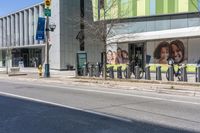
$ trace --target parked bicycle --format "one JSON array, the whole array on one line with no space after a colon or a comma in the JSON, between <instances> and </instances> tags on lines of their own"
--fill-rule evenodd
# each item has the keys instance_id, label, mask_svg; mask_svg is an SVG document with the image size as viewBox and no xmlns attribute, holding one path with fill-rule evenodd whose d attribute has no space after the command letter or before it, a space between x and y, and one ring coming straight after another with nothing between
<instances>
[{"instance_id":1,"label":"parked bicycle","mask_svg":"<svg viewBox=\"0 0 200 133\"><path fill-rule=\"evenodd\" d=\"M123 71L124 77L126 77L127 78L132 76L132 74L135 78L136 77L136 73L135 68L137 65L139 68L139 79L142 79L144 74L144 72L143 68L139 67L141 66L139 61L133 61L135 60L131 61L131 63L130 64L126 64L128 65L126 69ZM127 70L128 69L130 70Z\"/></svg>"},{"instance_id":2,"label":"parked bicycle","mask_svg":"<svg viewBox=\"0 0 200 133\"><path fill-rule=\"evenodd\" d=\"M179 81L181 81L182 77L182 73L180 68L181 64L177 64L178 66L178 67L176 70L174 64L174 60L171 58L168 59L168 63L171 67L172 65L173 70L171 71L173 71L173 75L178 78ZM169 81L169 71L170 71L168 67L166 74L167 81L168 79Z\"/></svg>"}]
</instances>

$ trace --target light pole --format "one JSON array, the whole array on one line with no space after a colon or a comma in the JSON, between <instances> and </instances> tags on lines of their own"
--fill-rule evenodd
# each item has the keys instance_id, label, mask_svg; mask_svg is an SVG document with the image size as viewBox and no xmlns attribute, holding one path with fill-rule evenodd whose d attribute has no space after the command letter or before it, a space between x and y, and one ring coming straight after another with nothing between
<instances>
[{"instance_id":1,"label":"light pole","mask_svg":"<svg viewBox=\"0 0 200 133\"><path fill-rule=\"evenodd\" d=\"M53 32L56 27L56 25L55 24L51 24L50 26L49 21L49 16L47 16L46 25L46 39L47 45L46 43L46 48L45 52L46 50L45 56L46 54L45 59L46 60L45 67L45 71L44 75L46 78L50 77L50 71L49 56L49 52L50 46L49 48L50 44L49 45L50 37L50 31L52 31Z\"/></svg>"}]
</instances>

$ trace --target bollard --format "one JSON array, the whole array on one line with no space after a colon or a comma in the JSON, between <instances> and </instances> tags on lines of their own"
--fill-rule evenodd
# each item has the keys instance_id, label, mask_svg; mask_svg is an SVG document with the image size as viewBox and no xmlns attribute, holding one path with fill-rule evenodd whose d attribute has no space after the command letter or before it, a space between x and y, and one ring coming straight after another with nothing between
<instances>
[{"instance_id":1,"label":"bollard","mask_svg":"<svg viewBox=\"0 0 200 133\"><path fill-rule=\"evenodd\" d=\"M196 82L200 82L200 67L199 64L196 68Z\"/></svg>"},{"instance_id":2,"label":"bollard","mask_svg":"<svg viewBox=\"0 0 200 133\"><path fill-rule=\"evenodd\" d=\"M109 68L109 77L112 79L114 79L114 72L113 68L115 67L112 66L110 67Z\"/></svg>"},{"instance_id":3,"label":"bollard","mask_svg":"<svg viewBox=\"0 0 200 133\"><path fill-rule=\"evenodd\" d=\"M187 72L186 67L187 69L186 65L183 65L181 68L181 81L186 82L188 81L187 76Z\"/></svg>"},{"instance_id":4,"label":"bollard","mask_svg":"<svg viewBox=\"0 0 200 133\"><path fill-rule=\"evenodd\" d=\"M145 69L145 79L147 80L151 80L150 71L150 66L146 66Z\"/></svg>"},{"instance_id":5,"label":"bollard","mask_svg":"<svg viewBox=\"0 0 200 133\"><path fill-rule=\"evenodd\" d=\"M83 76L87 76L88 74L88 63L85 62L83 68Z\"/></svg>"},{"instance_id":6,"label":"bollard","mask_svg":"<svg viewBox=\"0 0 200 133\"><path fill-rule=\"evenodd\" d=\"M140 70L139 66L135 66L135 79L140 79Z\"/></svg>"},{"instance_id":7,"label":"bollard","mask_svg":"<svg viewBox=\"0 0 200 133\"><path fill-rule=\"evenodd\" d=\"M96 77L100 77L100 63L98 61L95 67L95 75Z\"/></svg>"},{"instance_id":8,"label":"bollard","mask_svg":"<svg viewBox=\"0 0 200 133\"><path fill-rule=\"evenodd\" d=\"M156 80L162 80L161 70L161 66L157 66L156 69Z\"/></svg>"},{"instance_id":9,"label":"bollard","mask_svg":"<svg viewBox=\"0 0 200 133\"><path fill-rule=\"evenodd\" d=\"M174 70L173 66L169 66L167 73L168 71L168 80L170 81L174 81Z\"/></svg>"},{"instance_id":10,"label":"bollard","mask_svg":"<svg viewBox=\"0 0 200 133\"><path fill-rule=\"evenodd\" d=\"M130 79L131 77L131 68L129 64L128 64L125 70L124 71L124 76L126 79Z\"/></svg>"},{"instance_id":11,"label":"bollard","mask_svg":"<svg viewBox=\"0 0 200 133\"><path fill-rule=\"evenodd\" d=\"M122 79L122 66L118 66L117 69L117 78Z\"/></svg>"},{"instance_id":12,"label":"bollard","mask_svg":"<svg viewBox=\"0 0 200 133\"><path fill-rule=\"evenodd\" d=\"M89 77L92 77L93 75L93 65L91 63L89 66Z\"/></svg>"}]
</instances>

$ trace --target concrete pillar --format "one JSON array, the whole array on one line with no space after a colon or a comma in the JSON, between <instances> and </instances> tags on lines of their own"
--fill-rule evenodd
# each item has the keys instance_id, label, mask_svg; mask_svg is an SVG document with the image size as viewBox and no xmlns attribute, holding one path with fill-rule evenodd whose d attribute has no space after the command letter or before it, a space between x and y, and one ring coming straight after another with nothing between
<instances>
[{"instance_id":1,"label":"concrete pillar","mask_svg":"<svg viewBox=\"0 0 200 133\"><path fill-rule=\"evenodd\" d=\"M24 44L24 38L23 40L24 36L24 23L23 19L24 21L23 12L20 12L19 15L19 20L20 18L19 24L20 22L19 27L19 32L20 30L19 34L20 42L20 46L23 46Z\"/></svg>"},{"instance_id":2,"label":"concrete pillar","mask_svg":"<svg viewBox=\"0 0 200 133\"><path fill-rule=\"evenodd\" d=\"M5 47L6 45L6 18L3 18L3 45L1 46Z\"/></svg>"},{"instance_id":3,"label":"concrete pillar","mask_svg":"<svg viewBox=\"0 0 200 133\"><path fill-rule=\"evenodd\" d=\"M24 12L24 26L23 24L24 28L24 45L28 45L28 14L27 10L22 11Z\"/></svg>"},{"instance_id":4,"label":"concrete pillar","mask_svg":"<svg viewBox=\"0 0 200 133\"><path fill-rule=\"evenodd\" d=\"M28 15L29 19L28 18L29 22L29 28L28 26L29 30L28 29L29 33L29 45L32 45L33 43L33 9L31 9L33 8L29 9L29 11Z\"/></svg>"},{"instance_id":5,"label":"concrete pillar","mask_svg":"<svg viewBox=\"0 0 200 133\"><path fill-rule=\"evenodd\" d=\"M20 42L18 41L20 40L19 37L19 14L17 14L19 13L15 14L15 43L16 45L14 46L19 46Z\"/></svg>"},{"instance_id":6,"label":"concrete pillar","mask_svg":"<svg viewBox=\"0 0 200 133\"><path fill-rule=\"evenodd\" d=\"M15 38L14 40L15 34L14 22L15 24L14 20L15 21L14 15L11 15L10 20L10 26L11 24L10 29L11 27L10 31L11 31L10 35L11 41L11 45L9 46L15 46Z\"/></svg>"},{"instance_id":7,"label":"concrete pillar","mask_svg":"<svg viewBox=\"0 0 200 133\"><path fill-rule=\"evenodd\" d=\"M10 31L10 16L9 16L5 19L7 20L6 23L6 28L7 26L6 31L7 34L6 35L6 45L7 49L9 46L10 48L11 40L10 34L11 36Z\"/></svg>"},{"instance_id":8,"label":"concrete pillar","mask_svg":"<svg viewBox=\"0 0 200 133\"><path fill-rule=\"evenodd\" d=\"M3 19L0 19L0 49L2 47L3 43Z\"/></svg>"}]
</instances>

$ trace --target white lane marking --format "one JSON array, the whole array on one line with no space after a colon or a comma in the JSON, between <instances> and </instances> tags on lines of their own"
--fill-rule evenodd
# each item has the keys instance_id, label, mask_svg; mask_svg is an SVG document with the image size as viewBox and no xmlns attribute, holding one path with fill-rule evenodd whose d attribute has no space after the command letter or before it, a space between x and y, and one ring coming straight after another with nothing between
<instances>
[{"instance_id":1,"label":"white lane marking","mask_svg":"<svg viewBox=\"0 0 200 133\"><path fill-rule=\"evenodd\" d=\"M97 112L85 109L78 108L70 106L57 103L53 102L46 101L34 98L23 96L10 93L2 92L0 92L0 96L1 95L10 97L22 99L30 101L34 101L36 102L43 103L59 107L62 107L75 110L84 112L89 113L96 115L98 115L111 118L119 120L128 122L132 122L133 121L127 118L120 117L108 114Z\"/></svg>"},{"instance_id":2,"label":"white lane marking","mask_svg":"<svg viewBox=\"0 0 200 133\"><path fill-rule=\"evenodd\" d=\"M88 92L102 93L105 94L117 95L124 96L135 97L149 99L164 101L172 102L181 103L187 104L200 105L200 102L194 102L186 101L178 100L163 98L156 97L146 96L143 95L143 96L135 94L128 94L117 92L112 92L101 90L97 90L85 88L68 88L71 87L84 87L82 86L77 86L79 85L75 86L76 85L63 86L64 87L53 85L47 85L41 84L43 85L39 84L41 85L31 83L29 82L30 83L24 82L19 82L21 83L17 82L5 81L6 82L18 84L30 85L44 87L49 87L53 88L53 87L61 89L76 90Z\"/></svg>"}]
</instances>

